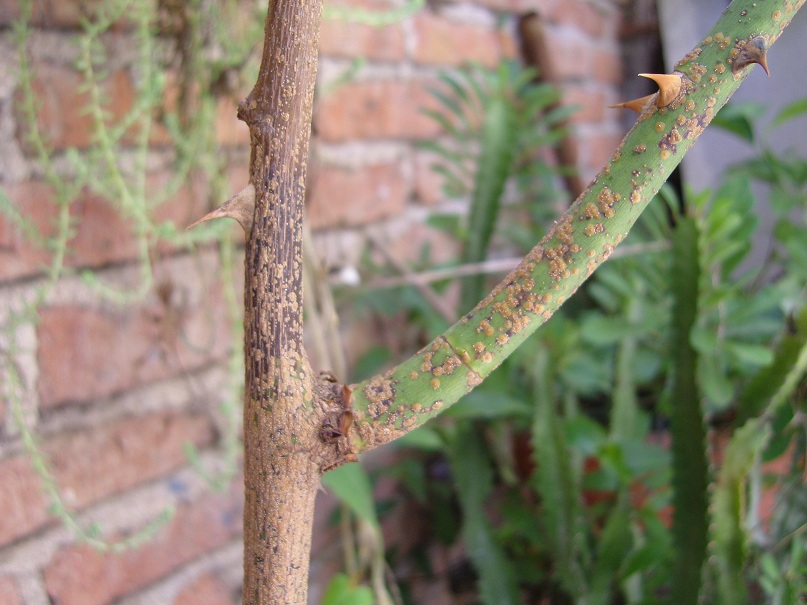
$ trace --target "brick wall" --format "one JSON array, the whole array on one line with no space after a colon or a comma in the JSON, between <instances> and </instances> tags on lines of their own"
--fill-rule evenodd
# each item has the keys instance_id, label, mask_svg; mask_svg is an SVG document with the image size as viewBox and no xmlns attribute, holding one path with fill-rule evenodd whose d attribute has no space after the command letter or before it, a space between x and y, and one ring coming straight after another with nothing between
<instances>
[{"instance_id":1,"label":"brick wall","mask_svg":"<svg viewBox=\"0 0 807 605\"><path fill-rule=\"evenodd\" d=\"M219 605L239 601L241 486L236 479L224 493L213 492L189 463L183 447L193 443L206 467L220 466L226 419L218 407L233 387L226 367L235 343L222 290L221 259L213 247L188 250L161 244L149 253L153 279L135 301L124 306L99 295L97 287L81 277L81 270L92 269L100 282L121 291L137 290L143 283L140 242L114 202L82 188L73 197L65 277L50 287L42 268L53 256L0 214L0 354L12 353L17 386L7 371L0 372L0 605L184 603ZM587 179L608 156L620 139L619 116L604 109L617 100L621 73L617 35L619 8L609 0L480 0L475 3L441 2L383 27L333 20L324 22L321 41L320 93L316 104L310 176L309 219L326 264L337 267L357 263L371 226L402 256L415 256L423 242L432 241L438 254L451 254L451 248L423 224L425 216L445 204L427 157L415 144L440 133L419 111L432 103L426 91L439 71L472 60L487 66L518 56L517 19L527 11L537 11L546 27L556 74L569 102L583 108L572 119L576 164ZM78 51L73 41L82 13L101 1L66 0L61 2L36 2L30 49L40 124L54 152L56 170L69 175L68 149L87 150L93 143L90 117L83 110L89 97L74 66ZM20 13L16 0L0 0L0 186L18 211L46 237L55 234L60 198L48 183L25 137L11 21ZM17 397L25 422L35 430L64 503L85 527L97 522L105 537L123 538L147 526L168 509L176 510L168 524L144 543L120 553L100 553L81 543L51 513L47 494L12 414L11 396ZM129 110L138 75L133 68L132 30L122 27L109 32L110 65L102 89L112 119ZM223 98L217 105L213 132L226 159L231 192L245 184L248 153L246 127L235 119L234 100ZM198 218L211 203L206 176L194 173L153 215L156 222L168 221L181 228ZM165 133L158 128L151 139L155 153L148 159L147 192L167 184L173 167L164 151ZM338 562L338 552L323 548L313 566L324 579ZM9 325L10 318L35 301L38 315ZM323 545L328 515L320 510L316 542ZM176 92L169 84L166 103L175 102ZM362 7L376 10L384 5L359 2ZM345 79L355 59L363 63ZM312 588L312 603L317 601L319 585ZM238 289L240 262L233 278Z\"/></svg>"}]
</instances>

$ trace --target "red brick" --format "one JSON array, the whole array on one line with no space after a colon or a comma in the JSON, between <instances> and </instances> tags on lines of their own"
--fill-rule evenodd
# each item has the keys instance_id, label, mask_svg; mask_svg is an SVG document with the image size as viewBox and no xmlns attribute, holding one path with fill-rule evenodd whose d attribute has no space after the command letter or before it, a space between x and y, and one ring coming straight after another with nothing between
<instances>
[{"instance_id":1,"label":"red brick","mask_svg":"<svg viewBox=\"0 0 807 605\"><path fill-rule=\"evenodd\" d=\"M350 58L359 57L377 61L399 61L404 59L405 52L403 30L400 22L379 26L357 23L342 19L324 18L320 34L320 56L346 57ZM349 5L374 13L382 13L396 8L391 4L372 2L328 2L328 5L338 9Z\"/></svg>"},{"instance_id":2,"label":"red brick","mask_svg":"<svg viewBox=\"0 0 807 605\"><path fill-rule=\"evenodd\" d=\"M73 236L68 240L65 265L75 267L101 266L113 262L117 262L135 257L137 252L134 237L117 210L99 196L85 190L71 203L70 214ZM39 273L52 262L52 254L36 245L23 233L14 227L8 219L0 215L0 278L11 279ZM36 181L30 181L8 187L9 197L16 208L44 239L53 238L57 232L56 223L59 211L54 192L47 184Z\"/></svg>"},{"instance_id":3,"label":"red brick","mask_svg":"<svg viewBox=\"0 0 807 605\"><path fill-rule=\"evenodd\" d=\"M0 212L0 279L8 280L36 273L50 261L50 254L29 241L22 231L18 230L4 214ZM56 209L53 190L42 182L32 181L6 187L6 191L13 206L35 229L46 237L54 233L55 229L52 223L55 217Z\"/></svg>"},{"instance_id":4,"label":"red brick","mask_svg":"<svg viewBox=\"0 0 807 605\"><path fill-rule=\"evenodd\" d=\"M222 547L238 536L241 530L242 503L240 494L235 490L230 494L213 494L191 505L178 508L172 522L143 546L118 554L100 553L87 546L68 547L56 553L44 570L45 588L52 601L61 605L106 605L168 575L202 555Z\"/></svg>"},{"instance_id":5,"label":"red brick","mask_svg":"<svg viewBox=\"0 0 807 605\"><path fill-rule=\"evenodd\" d=\"M35 79L33 85L34 95L39 105L37 119L40 130L45 134L49 145L58 150L69 147L86 148L91 144L94 134L93 118L86 110L90 102L90 93L79 91L85 83L80 73L75 70L42 62L34 65ZM100 85L100 94L104 102L104 109L113 123L120 118L131 108L135 93L131 79L126 71L118 70L110 74ZM27 147L25 132L19 134L23 147Z\"/></svg>"},{"instance_id":6,"label":"red brick","mask_svg":"<svg viewBox=\"0 0 807 605\"><path fill-rule=\"evenodd\" d=\"M211 574L206 574L190 582L177 596L173 605L236 605L238 601L237 596L232 594L226 585L218 578Z\"/></svg>"},{"instance_id":7,"label":"red brick","mask_svg":"<svg viewBox=\"0 0 807 605\"><path fill-rule=\"evenodd\" d=\"M136 225L132 220L126 219L121 210L97 194L85 189L70 204L70 215L72 236L68 242L65 263L68 267L97 268L137 258L138 247L134 232ZM34 244L0 212L0 279L12 279L38 274L51 263L52 255ZM53 190L43 182L30 181L8 186L7 192L13 205L44 239L52 238L57 233L56 224L58 207ZM171 197L151 212L156 224L170 222L181 229L202 216L207 195L207 181L200 175L193 175ZM147 197L151 202L166 186L171 176L167 171L147 175ZM173 250L170 246L162 245L161 250Z\"/></svg>"},{"instance_id":8,"label":"red brick","mask_svg":"<svg viewBox=\"0 0 807 605\"><path fill-rule=\"evenodd\" d=\"M71 27L76 28L80 25L82 17L92 15L98 7L104 4L103 0L60 0L56 2L49 0L35 0L32 4L31 23L38 26L53 27ZM9 24L20 17L20 11L19 0L0 0L0 24L5 25Z\"/></svg>"},{"instance_id":9,"label":"red brick","mask_svg":"<svg viewBox=\"0 0 807 605\"><path fill-rule=\"evenodd\" d=\"M19 590L16 584L12 578L7 576L0 577L0 605L23 605L22 598L19 592Z\"/></svg>"},{"instance_id":10,"label":"red brick","mask_svg":"<svg viewBox=\"0 0 807 605\"><path fill-rule=\"evenodd\" d=\"M422 152L417 154L415 158L415 171L414 186L416 199L422 203L429 205L437 204L445 199L442 189L445 179L432 168L433 164L439 163L439 156L433 153Z\"/></svg>"},{"instance_id":11,"label":"red brick","mask_svg":"<svg viewBox=\"0 0 807 605\"><path fill-rule=\"evenodd\" d=\"M496 66L504 56L512 56L512 47L504 42L504 37L491 28L453 21L430 12L421 12L415 18L415 26L417 42L413 58L420 64L458 66L470 62L477 63L489 67Z\"/></svg>"},{"instance_id":12,"label":"red brick","mask_svg":"<svg viewBox=\"0 0 807 605\"><path fill-rule=\"evenodd\" d=\"M588 81L591 77L589 73L592 47L582 36L575 35L567 28L560 29L546 28L545 33L547 46L550 50L548 71L560 81L579 79Z\"/></svg>"},{"instance_id":13,"label":"red brick","mask_svg":"<svg viewBox=\"0 0 807 605\"><path fill-rule=\"evenodd\" d=\"M250 142L249 131L247 124L236 117L238 104L232 98L226 97L217 100L214 126L216 135L216 139L220 145L227 146L249 146Z\"/></svg>"},{"instance_id":14,"label":"red brick","mask_svg":"<svg viewBox=\"0 0 807 605\"><path fill-rule=\"evenodd\" d=\"M40 483L31 466L29 459L21 456L0 461L0 512L0 546L7 544L27 534L46 523L49 518L47 501L40 487Z\"/></svg>"},{"instance_id":15,"label":"red brick","mask_svg":"<svg viewBox=\"0 0 807 605\"><path fill-rule=\"evenodd\" d=\"M585 157L581 158L584 167L599 169L607 163L616 150L622 138L620 134L595 134L585 137L582 141L582 146L586 151Z\"/></svg>"},{"instance_id":16,"label":"red brick","mask_svg":"<svg viewBox=\"0 0 807 605\"><path fill-rule=\"evenodd\" d=\"M355 226L367 224L402 212L408 196L407 187L398 164L379 164L355 169L349 169L325 166L317 169L311 187L311 193L308 203L308 210L311 227L315 229L339 226Z\"/></svg>"},{"instance_id":17,"label":"red brick","mask_svg":"<svg viewBox=\"0 0 807 605\"><path fill-rule=\"evenodd\" d=\"M563 87L563 94L562 103L566 106L574 105L579 107L570 117L571 123L594 122L601 122L605 115L606 103L603 91L584 85L576 85L572 84Z\"/></svg>"},{"instance_id":18,"label":"red brick","mask_svg":"<svg viewBox=\"0 0 807 605\"><path fill-rule=\"evenodd\" d=\"M183 446L188 443L201 447L213 441L215 429L207 416L160 413L143 417L126 419L91 429L48 439L45 448L45 454L57 484L70 507L80 508L163 475L186 463ZM42 527L52 521L48 511L48 503L41 488L41 482L26 457L17 457L0 463L0 511L0 545L6 544Z\"/></svg>"},{"instance_id":19,"label":"red brick","mask_svg":"<svg viewBox=\"0 0 807 605\"><path fill-rule=\"evenodd\" d=\"M103 310L73 306L55 306L42 309L37 329L39 337L38 357L40 372L38 386L41 406L52 407L67 403L84 401L121 392L137 385L152 382L185 372L223 356L230 346L220 295L212 289L197 303L182 302L192 298L190 292L169 279L161 283L150 304L121 311Z\"/></svg>"},{"instance_id":20,"label":"red brick","mask_svg":"<svg viewBox=\"0 0 807 605\"><path fill-rule=\"evenodd\" d=\"M591 74L599 81L608 84L620 84L624 77L622 62L618 47L606 49L599 48L592 54Z\"/></svg>"},{"instance_id":21,"label":"red brick","mask_svg":"<svg viewBox=\"0 0 807 605\"><path fill-rule=\"evenodd\" d=\"M214 440L214 428L209 417L201 414L184 414L163 412L141 417L128 418L100 427L50 439L46 449L55 476L62 492L70 495L70 506L82 507L166 474L188 462L183 447L189 443L201 448Z\"/></svg>"},{"instance_id":22,"label":"red brick","mask_svg":"<svg viewBox=\"0 0 807 605\"><path fill-rule=\"evenodd\" d=\"M607 14L592 2L584 0L563 0L560 2L556 2L548 13L549 19L564 24L570 24L583 31L589 36L597 38L601 36L605 30L605 21L616 17Z\"/></svg>"},{"instance_id":23,"label":"red brick","mask_svg":"<svg viewBox=\"0 0 807 605\"><path fill-rule=\"evenodd\" d=\"M621 134L601 133L579 133L572 138L569 146L573 153L573 164L577 168L583 183L587 183L611 158L621 141Z\"/></svg>"},{"instance_id":24,"label":"red brick","mask_svg":"<svg viewBox=\"0 0 807 605\"><path fill-rule=\"evenodd\" d=\"M427 91L425 82L420 80L397 81L356 82L342 85L319 100L315 116L315 131L323 140L332 141L393 138L422 139L436 136L440 130L435 122L422 114L422 107L435 107L436 103Z\"/></svg>"},{"instance_id":25,"label":"red brick","mask_svg":"<svg viewBox=\"0 0 807 605\"><path fill-rule=\"evenodd\" d=\"M422 262L424 248L429 250L431 262L435 264L449 262L456 259L459 252L459 245L456 238L440 230L421 223L414 223L397 237L389 239L389 252L405 263L413 262L418 263Z\"/></svg>"},{"instance_id":26,"label":"red brick","mask_svg":"<svg viewBox=\"0 0 807 605\"><path fill-rule=\"evenodd\" d=\"M186 180L172 196L167 198L153 210L153 218L156 225L169 223L175 226L180 232L209 211L209 185L208 178L201 170L189 174ZM147 197L152 199L166 191L173 176L170 171L161 171L148 174L146 180ZM159 246L161 251L166 252L178 249L163 241ZM219 200L218 206L226 200Z\"/></svg>"}]
</instances>

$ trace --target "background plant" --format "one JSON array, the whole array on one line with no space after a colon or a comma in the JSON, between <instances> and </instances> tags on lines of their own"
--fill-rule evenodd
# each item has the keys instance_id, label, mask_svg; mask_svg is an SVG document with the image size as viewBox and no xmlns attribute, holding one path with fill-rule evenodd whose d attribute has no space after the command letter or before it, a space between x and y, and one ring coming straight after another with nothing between
<instances>
[{"instance_id":1,"label":"background plant","mask_svg":"<svg viewBox=\"0 0 807 605\"><path fill-rule=\"evenodd\" d=\"M406 436L403 441L421 452L422 469L407 460L392 469L416 503L429 503L430 527L437 541L448 546L462 540L477 580L478 597L485 603L541 601L587 603L748 602L750 592L763 590L769 602L786 602L804 588L795 570L803 566L805 517L794 508L804 500L804 332L804 280L798 258L804 241L804 160L789 154L779 157L757 141L753 109L728 106L716 121L760 146L754 158L726 174L718 190L682 198L666 187L631 232L620 256L602 267L581 291L549 321L544 330L505 361L491 377L435 422ZM484 191L496 191L487 215L500 218L475 240L489 243L491 232L525 233L524 215L542 216L544 209L509 206L517 218L499 211L506 183L519 166L505 154L492 185L479 182L493 171L484 153L489 130L467 126L487 123L484 102L474 114L461 102L479 95L477 80L449 80L437 94L446 113L434 114L454 139L428 145L440 155L448 191L470 194L472 218ZM748 261L756 242L767 240L755 216L753 179L771 183L770 202L778 219L761 260ZM758 498L764 480L760 464L787 451L791 459L788 473L766 476L765 487L778 489L773 522L766 530L759 517ZM708 472L707 421L715 434L732 434L717 472ZM408 309L410 317L425 327L424 343L441 320L421 301ZM474 222L438 217L435 223L467 242ZM772 124L781 125L805 112L803 100L784 109ZM507 241L534 241L542 236L541 220L528 223L533 234ZM423 300L414 288L390 295L398 301ZM423 562L429 542L411 556ZM449 470L455 486L449 490L443 480ZM374 349L366 360L388 358ZM668 434L672 449L660 446Z\"/></svg>"}]
</instances>

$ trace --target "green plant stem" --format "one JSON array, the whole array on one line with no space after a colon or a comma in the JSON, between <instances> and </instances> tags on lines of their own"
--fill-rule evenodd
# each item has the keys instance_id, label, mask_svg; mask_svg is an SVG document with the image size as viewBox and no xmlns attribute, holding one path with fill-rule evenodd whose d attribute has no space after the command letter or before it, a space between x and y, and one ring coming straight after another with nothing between
<instances>
[{"instance_id":1,"label":"green plant stem","mask_svg":"<svg viewBox=\"0 0 807 605\"><path fill-rule=\"evenodd\" d=\"M733 73L732 64L742 50L760 41L766 49L776 40L805 0L760 3L747 0L737 0L731 4L701 43L674 66L683 83L679 94L666 105L658 108L652 98L609 162L542 241L523 260L519 266L472 311L412 357L391 370L354 386L354 405L357 415L356 427L367 449L390 441L427 421L474 388L567 300L590 274L608 258L696 139L745 78L752 67L746 66Z\"/></svg>"},{"instance_id":2,"label":"green plant stem","mask_svg":"<svg viewBox=\"0 0 807 605\"><path fill-rule=\"evenodd\" d=\"M706 434L697 377L698 356L689 339L698 314L698 286L700 278L698 246L698 232L695 220L684 216L678 223L673 238L672 290L675 294L673 313L673 380L671 408L673 515L672 535L675 548L671 603L695 603L700 593L702 568L706 553L708 530L707 516L708 500L707 490L708 472L705 450Z\"/></svg>"}]
</instances>

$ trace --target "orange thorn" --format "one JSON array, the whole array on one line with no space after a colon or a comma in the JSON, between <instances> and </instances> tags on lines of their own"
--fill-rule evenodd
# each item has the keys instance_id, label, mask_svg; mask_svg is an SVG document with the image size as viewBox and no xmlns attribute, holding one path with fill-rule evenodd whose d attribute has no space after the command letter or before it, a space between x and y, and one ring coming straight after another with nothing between
<instances>
[{"instance_id":1,"label":"orange thorn","mask_svg":"<svg viewBox=\"0 0 807 605\"><path fill-rule=\"evenodd\" d=\"M682 85L682 79L680 74L656 74L640 73L639 76L651 79L659 86L658 96L656 100L656 106L660 108L669 105L680 93Z\"/></svg>"},{"instance_id":2,"label":"orange thorn","mask_svg":"<svg viewBox=\"0 0 807 605\"><path fill-rule=\"evenodd\" d=\"M632 110L640 114L647 106L650 100L653 98L654 94L653 94L610 106L610 108L623 108Z\"/></svg>"},{"instance_id":3,"label":"orange thorn","mask_svg":"<svg viewBox=\"0 0 807 605\"><path fill-rule=\"evenodd\" d=\"M747 66L755 63L761 65L768 76L770 75L767 62L767 39L761 36L755 36L748 40L739 51L739 53L732 65L732 72L736 74Z\"/></svg>"},{"instance_id":4,"label":"orange thorn","mask_svg":"<svg viewBox=\"0 0 807 605\"><path fill-rule=\"evenodd\" d=\"M250 182L246 187L219 207L187 227L188 230L202 223L212 219L221 218L231 218L237 221L248 236L251 231L254 215L256 195L254 185Z\"/></svg>"}]
</instances>

